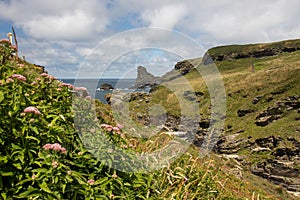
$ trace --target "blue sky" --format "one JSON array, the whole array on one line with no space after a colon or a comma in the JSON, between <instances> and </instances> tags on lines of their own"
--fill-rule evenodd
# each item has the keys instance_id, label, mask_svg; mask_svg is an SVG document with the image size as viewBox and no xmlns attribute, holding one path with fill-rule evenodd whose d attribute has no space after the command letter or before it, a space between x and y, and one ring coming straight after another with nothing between
<instances>
[{"instance_id":1,"label":"blue sky","mask_svg":"<svg viewBox=\"0 0 300 200\"><path fill-rule=\"evenodd\" d=\"M184 1L176 0L154 0L150 1L132 0L89 0L85 1L73 0L0 0L0 37L5 38L7 33L11 31L11 25L15 28L18 38L20 55L25 57L27 61L37 64L46 66L47 71L59 78L69 78L78 76L78 70L82 70L81 76L99 78L99 74L93 71L102 71L102 78L115 77L136 77L136 66L143 65L156 75L161 75L171 69L177 61L188 58L201 57L205 50L213 46L229 44L239 44L276 41L290 39L300 38L300 0L255 0L251 1L231 0L188 0ZM150 27L155 27L166 31L142 31L133 31L125 34L121 32L141 28L146 29ZM195 42L204 50L200 51L191 48L191 44L186 39ZM113 42L114 48L108 45L100 45L108 41ZM178 38L175 34L185 34L185 39ZM127 52L121 51L127 48Z\"/></svg>"}]
</instances>

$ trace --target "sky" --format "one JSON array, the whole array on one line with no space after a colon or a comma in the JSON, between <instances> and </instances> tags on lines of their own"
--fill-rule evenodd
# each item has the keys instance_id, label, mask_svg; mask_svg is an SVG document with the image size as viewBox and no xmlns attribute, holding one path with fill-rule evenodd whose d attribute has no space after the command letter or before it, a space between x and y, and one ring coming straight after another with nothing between
<instances>
[{"instance_id":1,"label":"sky","mask_svg":"<svg viewBox=\"0 0 300 200\"><path fill-rule=\"evenodd\" d=\"M175 63L181 60L196 57L201 57L206 50L212 47L221 45L269 42L300 38L300 0L187 0L183 1L179 0L88 0L84 1L72 0L0 0L0 38L6 38L6 34L14 27L17 34L20 55L25 57L26 61L45 66L49 73L59 78L73 78L77 77L96 78L117 78L124 77L133 79L136 75L136 68L140 65L145 66L154 75L159 76L173 68Z\"/></svg>"}]
</instances>

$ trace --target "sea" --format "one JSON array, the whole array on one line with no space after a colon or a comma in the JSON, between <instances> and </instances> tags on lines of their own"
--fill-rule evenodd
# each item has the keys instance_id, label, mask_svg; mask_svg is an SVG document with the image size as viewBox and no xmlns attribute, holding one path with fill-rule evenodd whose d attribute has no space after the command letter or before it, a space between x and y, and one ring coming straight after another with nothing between
<instances>
[{"instance_id":1,"label":"sea","mask_svg":"<svg viewBox=\"0 0 300 200\"><path fill-rule=\"evenodd\" d=\"M149 92L149 88L141 89L134 89L135 81L135 79L60 79L62 82L71 84L77 87L86 87L89 93L92 98L98 99L104 103L107 103L106 99L105 101L105 96L107 93L111 93L115 90L117 90L130 93L131 92ZM109 84L113 86L114 90L100 90L100 86L103 84Z\"/></svg>"}]
</instances>

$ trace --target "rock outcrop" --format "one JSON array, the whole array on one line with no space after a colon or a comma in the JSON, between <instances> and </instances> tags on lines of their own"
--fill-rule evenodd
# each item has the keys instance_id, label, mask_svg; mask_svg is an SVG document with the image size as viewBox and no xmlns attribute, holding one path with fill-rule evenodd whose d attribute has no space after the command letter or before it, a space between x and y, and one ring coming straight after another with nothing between
<instances>
[{"instance_id":1,"label":"rock outcrop","mask_svg":"<svg viewBox=\"0 0 300 200\"><path fill-rule=\"evenodd\" d=\"M151 87L160 83L160 79L157 77L156 77L150 73L149 73L145 67L139 66L137 69L137 76L135 84L135 88L144 88L148 86L150 86Z\"/></svg>"},{"instance_id":2,"label":"rock outcrop","mask_svg":"<svg viewBox=\"0 0 300 200\"><path fill-rule=\"evenodd\" d=\"M111 90L115 88L111 85L106 83L102 84L101 83L100 89L103 90Z\"/></svg>"}]
</instances>

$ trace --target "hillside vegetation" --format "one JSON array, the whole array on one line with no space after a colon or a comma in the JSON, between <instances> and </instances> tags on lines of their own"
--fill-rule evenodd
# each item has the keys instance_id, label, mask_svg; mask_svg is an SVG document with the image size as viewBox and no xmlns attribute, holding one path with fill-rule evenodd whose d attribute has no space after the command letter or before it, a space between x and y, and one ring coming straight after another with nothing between
<instances>
[{"instance_id":1,"label":"hillside vegetation","mask_svg":"<svg viewBox=\"0 0 300 200\"><path fill-rule=\"evenodd\" d=\"M126 128L116 123L112 116L112 112L108 106L90 98L85 88L80 88L60 82L54 77L42 71L42 69L24 61L15 56L16 49L6 40L1 40L0 45L0 112L1 116L0 125L0 194L2 199L162 199L292 199L280 186L273 185L263 180L257 181L256 177L245 171L241 171L235 160L222 159L215 155L199 158L199 150L195 147L191 147L175 161L167 166L150 173L136 172L127 173L117 170L112 166L106 165L91 153L96 149L98 154L104 155L106 162L123 159L117 154L111 154L114 150L108 148L107 144L103 142L104 138L117 146L124 151L149 152L156 150L168 143L174 137L165 133L158 134L147 140L131 137ZM94 140L87 147L82 140L90 138ZM82 123L73 123L79 117L84 116ZM191 73L186 75L191 77L190 81L198 83ZM85 123L85 119L93 119L94 124ZM232 131L240 130L238 126L233 126ZM246 69L242 74L250 76ZM235 118L226 123L233 124ZM224 81L227 86L231 81ZM124 162L124 167L131 164ZM230 91L235 92L234 86ZM90 112L93 108L97 112Z\"/></svg>"},{"instance_id":2,"label":"hillside vegetation","mask_svg":"<svg viewBox=\"0 0 300 200\"><path fill-rule=\"evenodd\" d=\"M281 42L265 44L237 45L218 47L210 49L204 58L183 61L177 70L182 71L190 70L182 77L170 80L153 88L148 101L131 101L132 117L143 124L147 124L149 120L148 110L154 105L159 104L163 106L167 117L165 124L170 130L177 131L183 115L181 110L194 102L199 105L199 124L195 124L197 127L195 145L200 147L205 137L208 133L211 111L210 95L205 81L199 72L208 59L207 55L211 55L222 77L226 92L226 116L224 129L216 147L214 151L221 156L233 158L243 170L257 175L256 181L257 185L261 181L260 176L276 185L280 185L296 195L300 193L300 177L299 173L300 165L300 79L300 62L299 39ZM269 54L258 54L254 52L274 52ZM196 68L190 71L192 63ZM176 88L175 92L169 88Z\"/></svg>"}]
</instances>

